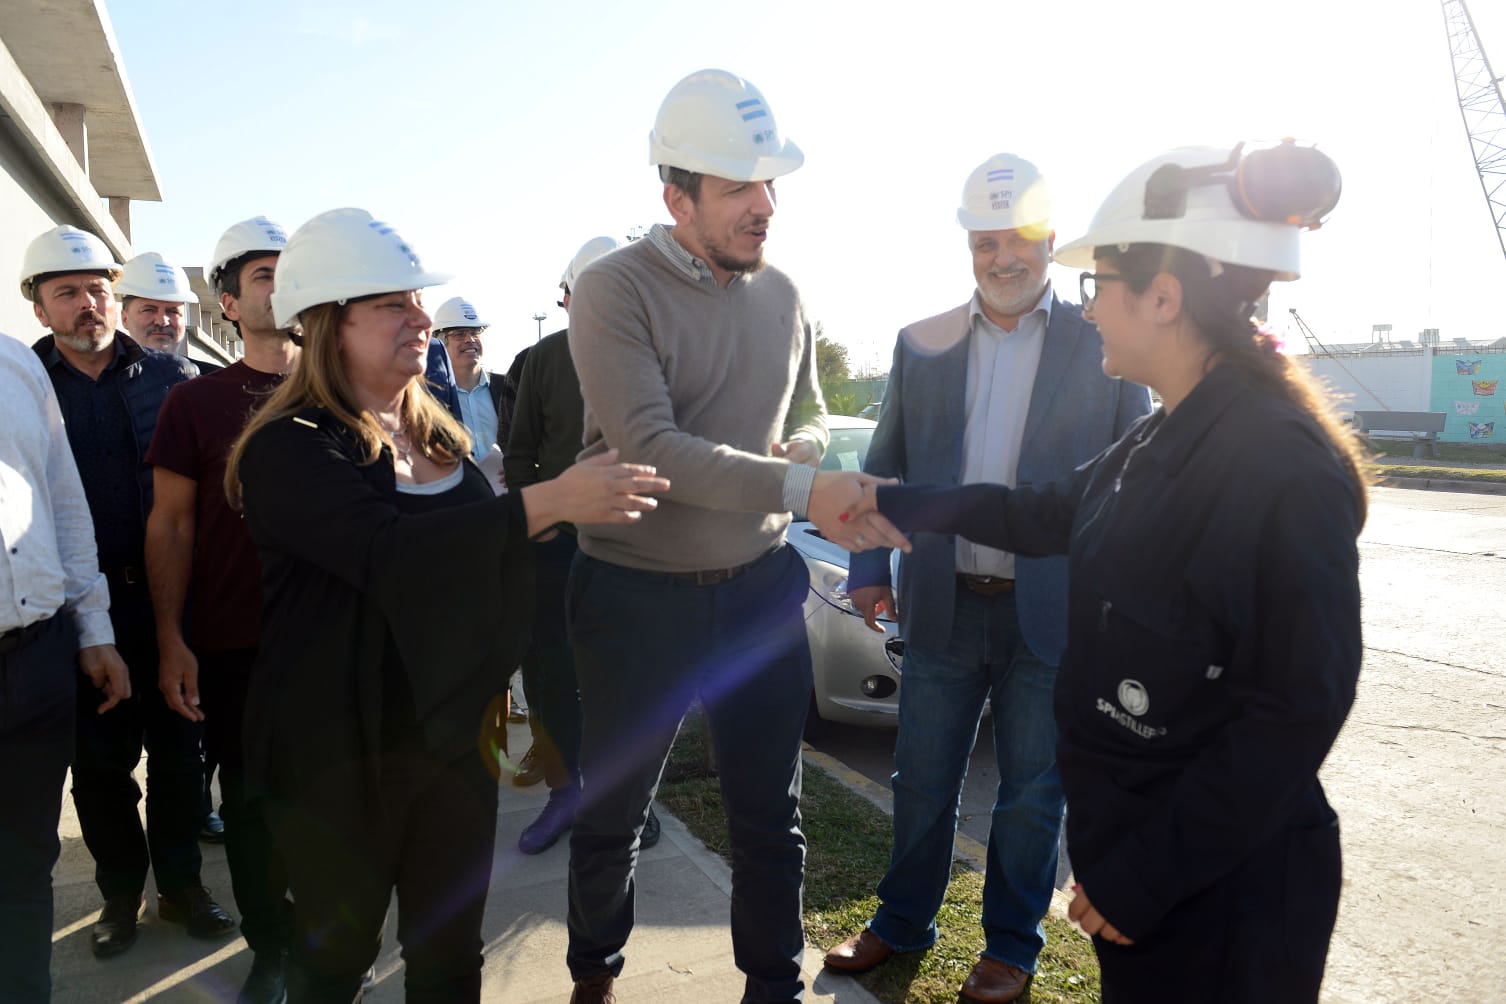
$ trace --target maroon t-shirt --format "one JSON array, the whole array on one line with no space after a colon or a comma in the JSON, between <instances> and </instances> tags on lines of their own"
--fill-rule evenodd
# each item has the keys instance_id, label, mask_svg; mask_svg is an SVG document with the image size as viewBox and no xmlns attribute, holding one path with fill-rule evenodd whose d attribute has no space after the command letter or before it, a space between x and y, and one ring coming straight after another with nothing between
<instances>
[{"instance_id":1,"label":"maroon t-shirt","mask_svg":"<svg viewBox=\"0 0 1506 1004\"><path fill-rule=\"evenodd\" d=\"M262 373L239 361L225 368L173 387L165 402L145 461L197 482L195 547L187 603L185 631L190 648L201 654L258 647L261 609L261 573L257 552L240 513L230 508L225 498L223 480L229 451L250 417L282 380L282 375Z\"/></svg>"}]
</instances>

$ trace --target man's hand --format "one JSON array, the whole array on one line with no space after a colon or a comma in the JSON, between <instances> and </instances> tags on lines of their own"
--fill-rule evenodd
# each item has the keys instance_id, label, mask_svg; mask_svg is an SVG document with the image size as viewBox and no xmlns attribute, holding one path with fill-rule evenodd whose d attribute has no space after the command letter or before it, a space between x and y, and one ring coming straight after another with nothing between
<instances>
[{"instance_id":1,"label":"man's hand","mask_svg":"<svg viewBox=\"0 0 1506 1004\"><path fill-rule=\"evenodd\" d=\"M97 714L103 714L132 695L128 668L113 644L86 646L79 650L78 661L81 670L95 687L103 692L106 699L97 709Z\"/></svg>"},{"instance_id":2,"label":"man's hand","mask_svg":"<svg viewBox=\"0 0 1506 1004\"><path fill-rule=\"evenodd\" d=\"M807 510L807 517L827 539L850 551L860 551L872 548L887 547L910 551L910 542L891 523L875 510L857 518L849 516L849 510L859 505L867 487L892 482L859 472L817 471Z\"/></svg>"},{"instance_id":3,"label":"man's hand","mask_svg":"<svg viewBox=\"0 0 1506 1004\"><path fill-rule=\"evenodd\" d=\"M795 464L801 464L812 467L819 467L821 459L821 452L812 441L802 438L798 438L782 443L775 443L770 446L770 456L781 457Z\"/></svg>"},{"instance_id":4,"label":"man's hand","mask_svg":"<svg viewBox=\"0 0 1506 1004\"><path fill-rule=\"evenodd\" d=\"M1084 889L1080 886L1074 886L1075 895L1068 912L1069 919L1080 926L1083 931L1090 936L1098 936L1113 943L1125 946L1133 945L1135 943L1116 929L1092 906Z\"/></svg>"},{"instance_id":5,"label":"man's hand","mask_svg":"<svg viewBox=\"0 0 1506 1004\"><path fill-rule=\"evenodd\" d=\"M886 612L893 620L898 621L898 613L892 588L886 585L860 587L849 590L848 599L861 613L867 626L872 630L882 634L885 630L877 622L878 612Z\"/></svg>"},{"instance_id":6,"label":"man's hand","mask_svg":"<svg viewBox=\"0 0 1506 1004\"><path fill-rule=\"evenodd\" d=\"M159 662L159 688L169 708L190 721L199 722L204 720L204 713L199 709L200 697L197 683L199 670L197 660L191 650L180 640L162 645Z\"/></svg>"}]
</instances>

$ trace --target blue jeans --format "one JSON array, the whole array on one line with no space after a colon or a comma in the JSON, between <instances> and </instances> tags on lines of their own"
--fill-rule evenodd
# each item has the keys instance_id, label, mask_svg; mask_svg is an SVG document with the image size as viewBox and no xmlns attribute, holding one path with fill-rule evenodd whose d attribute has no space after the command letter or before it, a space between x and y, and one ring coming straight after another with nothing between
<instances>
[{"instance_id":1,"label":"blue jeans","mask_svg":"<svg viewBox=\"0 0 1506 1004\"><path fill-rule=\"evenodd\" d=\"M904 662L894 771L893 849L889 869L876 890L881 903L869 926L880 939L900 952L927 948L937 940L936 917L949 882L961 793L985 698L990 698L999 784L992 816L982 909L986 956L1033 973L1045 938L1040 922L1051 902L1065 801L1055 763L1056 729L1051 701L1057 669L1034 656L1021 637L1013 594L986 598L958 586L952 635L946 651L909 648Z\"/></svg>"},{"instance_id":2,"label":"blue jeans","mask_svg":"<svg viewBox=\"0 0 1506 1004\"><path fill-rule=\"evenodd\" d=\"M571 836L567 960L573 980L621 971L634 916L635 874L641 832L678 726L691 701L699 696L708 716L729 828L732 875L731 932L736 965L746 976L743 1002L789 1002L803 998L801 971L804 944L801 915L805 840L800 828L801 741L812 685L810 657L801 607L810 578L800 554L784 545L732 580L703 586L578 555L570 578L568 608L583 715L581 751L582 801Z\"/></svg>"}]
</instances>

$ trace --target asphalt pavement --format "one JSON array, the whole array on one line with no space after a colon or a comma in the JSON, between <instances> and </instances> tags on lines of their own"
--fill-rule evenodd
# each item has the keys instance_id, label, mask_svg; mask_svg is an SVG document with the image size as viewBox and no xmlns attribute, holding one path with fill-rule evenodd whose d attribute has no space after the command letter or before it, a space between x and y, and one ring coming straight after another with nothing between
<instances>
[{"instance_id":1,"label":"asphalt pavement","mask_svg":"<svg viewBox=\"0 0 1506 1004\"><path fill-rule=\"evenodd\" d=\"M1493 493L1382 487L1371 494L1370 516L1360 542L1365 655L1356 704L1320 776L1342 825L1346 878L1323 991L1324 1004L1365 1004L1419 1000L1506 1002L1506 955L1498 946L1506 919L1506 666L1501 637L1506 624L1506 496ZM829 725L812 744L886 791L892 766L893 732ZM971 760L961 808L959 853L987 844L990 812L998 782L986 720Z\"/></svg>"}]
</instances>

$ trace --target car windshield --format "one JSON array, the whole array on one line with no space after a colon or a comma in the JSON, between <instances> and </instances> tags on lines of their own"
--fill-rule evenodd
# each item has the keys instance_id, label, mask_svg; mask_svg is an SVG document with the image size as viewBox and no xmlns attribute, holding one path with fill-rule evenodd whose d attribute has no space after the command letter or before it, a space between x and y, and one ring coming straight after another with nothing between
<instances>
[{"instance_id":1,"label":"car windshield","mask_svg":"<svg viewBox=\"0 0 1506 1004\"><path fill-rule=\"evenodd\" d=\"M829 431L830 442L821 463L821 470L861 471L873 433L872 427L851 428L845 427L831 427Z\"/></svg>"}]
</instances>

